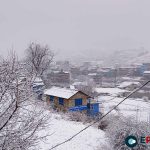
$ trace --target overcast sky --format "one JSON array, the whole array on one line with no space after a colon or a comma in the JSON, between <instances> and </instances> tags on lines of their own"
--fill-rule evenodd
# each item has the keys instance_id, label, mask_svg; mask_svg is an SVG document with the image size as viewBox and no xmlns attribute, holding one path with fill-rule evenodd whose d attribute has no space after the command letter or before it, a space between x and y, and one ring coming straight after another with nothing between
<instances>
[{"instance_id":1,"label":"overcast sky","mask_svg":"<svg viewBox=\"0 0 150 150\"><path fill-rule=\"evenodd\" d=\"M130 48L137 48L143 45L146 49L150 49L150 0L0 0L0 54L4 53L8 50L12 48L18 52L20 56L22 55L24 50L31 41L38 42L43 44L47 44L53 49L61 54L70 52L76 54L80 51L84 51L88 50L98 52L103 51L114 50Z\"/></svg>"}]
</instances>

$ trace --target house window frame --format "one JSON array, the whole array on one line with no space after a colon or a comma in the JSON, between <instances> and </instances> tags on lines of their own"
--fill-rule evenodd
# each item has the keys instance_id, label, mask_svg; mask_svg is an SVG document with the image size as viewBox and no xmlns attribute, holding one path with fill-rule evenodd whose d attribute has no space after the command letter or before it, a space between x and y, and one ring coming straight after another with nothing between
<instances>
[{"instance_id":1,"label":"house window frame","mask_svg":"<svg viewBox=\"0 0 150 150\"><path fill-rule=\"evenodd\" d=\"M82 106L83 104L83 99L81 98L77 98L79 99L75 99L75 106ZM79 101L80 99L80 103ZM78 101L78 102L77 103L77 101Z\"/></svg>"},{"instance_id":2,"label":"house window frame","mask_svg":"<svg viewBox=\"0 0 150 150\"><path fill-rule=\"evenodd\" d=\"M54 96L50 96L50 102L53 102L54 100Z\"/></svg>"},{"instance_id":3,"label":"house window frame","mask_svg":"<svg viewBox=\"0 0 150 150\"><path fill-rule=\"evenodd\" d=\"M64 105L64 98L59 97L58 99L59 103L59 105Z\"/></svg>"}]
</instances>

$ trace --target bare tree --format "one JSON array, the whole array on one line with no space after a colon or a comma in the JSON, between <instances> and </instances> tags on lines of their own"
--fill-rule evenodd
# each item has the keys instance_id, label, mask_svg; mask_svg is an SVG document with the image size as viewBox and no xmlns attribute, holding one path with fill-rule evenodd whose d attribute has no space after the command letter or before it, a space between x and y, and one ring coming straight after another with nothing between
<instances>
[{"instance_id":1,"label":"bare tree","mask_svg":"<svg viewBox=\"0 0 150 150\"><path fill-rule=\"evenodd\" d=\"M42 76L44 72L48 69L53 60L54 56L54 54L49 48L46 44L46 46L41 46L40 44L32 43L31 43L27 49L26 51L27 53L27 61L29 65L30 69L30 71L32 71L36 72L37 75Z\"/></svg>"},{"instance_id":2,"label":"bare tree","mask_svg":"<svg viewBox=\"0 0 150 150\"><path fill-rule=\"evenodd\" d=\"M95 82L91 79L87 79L86 84L87 85L80 85L76 88L80 91L81 91L90 96L93 97L94 93L94 89L96 85L95 86Z\"/></svg>"},{"instance_id":3,"label":"bare tree","mask_svg":"<svg viewBox=\"0 0 150 150\"><path fill-rule=\"evenodd\" d=\"M22 66L18 61L14 53L10 58L6 60L2 59L0 61L0 149L5 150L20 150L35 149L35 147L39 141L46 137L48 135L41 135L43 136L38 135L38 131L39 131L45 128L47 124L47 116L44 112L44 109L39 107L38 106L34 100L34 95L31 90L32 86L31 73L30 76L29 76L25 69Z\"/></svg>"}]
</instances>

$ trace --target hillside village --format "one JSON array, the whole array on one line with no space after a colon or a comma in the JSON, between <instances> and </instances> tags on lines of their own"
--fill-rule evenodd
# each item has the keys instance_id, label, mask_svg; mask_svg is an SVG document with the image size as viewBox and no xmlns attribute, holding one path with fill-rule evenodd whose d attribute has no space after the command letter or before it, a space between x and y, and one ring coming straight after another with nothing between
<instances>
[{"instance_id":1,"label":"hillside village","mask_svg":"<svg viewBox=\"0 0 150 150\"><path fill-rule=\"evenodd\" d=\"M28 128L28 134L34 132L37 133L32 138L38 136L41 138L34 147L39 147L43 150L51 148L66 139L69 139L84 129L88 129L84 133L75 140L73 140L68 146L76 150L81 150L81 147L85 147L90 150L94 147L100 149L104 149L107 147L112 147L109 142L104 140L112 132L116 136L122 134L121 130L126 131L128 122L130 122L132 126L129 130L136 125L142 125L143 131L144 134L149 126L150 120L150 107L149 103L150 95L150 85L148 84L130 96L130 94L137 89L150 80L150 63L135 64L125 67L126 66L120 67L119 66L113 67L103 67L100 61L84 62L80 65L75 65L68 61L56 61L50 62L50 65L45 69L43 63L41 67L35 65L38 64L34 62L35 66L33 69L32 61L16 61L13 55L10 61L1 61L1 87L2 92L1 97L2 101L1 105L4 109L1 113L2 117L7 111L9 112L4 120L4 124L1 128L5 129L5 119L9 122L11 127L11 125L9 113L12 114L14 124L19 124L16 121L16 117L13 113L17 112L16 115L20 115L24 120L24 121ZM38 46L40 50L43 48L39 45L33 45L33 50L37 53L34 46ZM91 132L94 133L90 141L86 135L90 136ZM58 146L58 149L68 150L67 145L63 148ZM88 142L86 143L81 143L80 138L82 138ZM115 142L121 145L120 141L117 137ZM36 57L39 58L43 51L40 51ZM109 112L109 113L101 122L101 118ZM42 59L46 58L45 63L47 60L47 55L44 55ZM83 146L79 147L76 146L75 142ZM30 124L33 124L33 131L31 132L32 128L30 128ZM43 142L41 135L42 136L47 137ZM122 136L121 141L125 139L127 136ZM35 142L36 140L29 139L29 142ZM140 127L139 129L135 129L137 133L140 132ZM127 96L128 98L122 103L122 102ZM114 128L110 127L113 123ZM9 101L6 101L8 97L9 95ZM116 106L121 102L121 103L117 108ZM36 132L38 126L40 129ZM16 130L20 130L20 128L13 129ZM13 104L15 99L16 105ZM15 111L11 113L11 109ZM4 129L2 133L6 133ZM127 147L124 143L123 147ZM50 134L50 136L46 135L44 134ZM43 67L45 70L43 73ZM41 124L41 118L43 122ZM23 114L27 117L22 116ZM112 140L111 137L108 138ZM89 140L90 146L88 143Z\"/></svg>"},{"instance_id":2,"label":"hillside village","mask_svg":"<svg viewBox=\"0 0 150 150\"><path fill-rule=\"evenodd\" d=\"M38 99L42 102L46 102L46 104L51 111L53 110L58 115L62 113L61 115L65 117L67 113L78 113L84 114L91 118L100 118L101 116L109 111L116 105L132 92L150 79L150 63L133 64L133 65L125 67L102 67L100 63L95 61L89 62L84 62L81 66L73 65L68 61L60 61L52 64L49 70L44 74L44 78L38 77L35 79L33 89L36 94ZM150 95L150 85L147 85L142 89L132 95L121 105L111 113L115 115L118 114L120 117L120 114L126 117L131 117L138 122L143 121L150 123L150 107L149 103ZM79 120L83 122L77 117L75 121ZM45 80L43 82L42 78Z\"/></svg>"},{"instance_id":3,"label":"hillside village","mask_svg":"<svg viewBox=\"0 0 150 150\"><path fill-rule=\"evenodd\" d=\"M38 103L41 103L41 105L45 105L51 113L55 119L53 121L59 131L59 127L60 128L57 124L57 118L59 118L61 125L63 121L64 123L65 127L69 122L64 122L65 120L62 118L67 118L66 113L71 113L75 116L72 119L76 122L85 120L78 114L78 116L74 113L80 113L86 115L89 119L87 117L88 123L92 117L92 120L98 119L104 114L105 114L132 92L150 79L150 63L134 64L130 66L124 67L102 67L101 63L95 61L89 62L85 62L80 66L74 65L67 61L60 61L52 63L48 70L41 76L36 77L33 82L32 89L35 94ZM149 103L150 95L150 85L148 85L129 97L125 102L112 112L112 114L117 115L122 115L126 117L131 117L138 122L143 121L150 123L150 107ZM101 132L102 137L104 137L104 133ZM55 138L60 135L54 135L54 139ZM42 148L46 145L41 144ZM21 77L23 82L25 79ZM101 143L105 143L104 141Z\"/></svg>"},{"instance_id":4,"label":"hillside village","mask_svg":"<svg viewBox=\"0 0 150 150\"><path fill-rule=\"evenodd\" d=\"M7 91L7 84L6 84L4 90L2 87L2 92L4 96L2 94L2 102L6 100L10 91L10 95L14 92L13 96L10 98L10 102L14 100L14 95L16 100L22 99L23 103L20 101L14 110L16 111L19 106L22 116L22 112L27 111L25 114L33 111L33 117L39 121L35 123L33 119L33 124L40 123L36 126L45 126L44 124L48 124L47 126L40 130L34 135L41 137L42 135L47 138L43 141L41 139L35 147L39 147L43 150L51 148L66 139L68 139L84 129L87 129L84 133L71 143L62 148L62 145L57 149L64 150L68 149L68 146L76 150L81 150L84 146L88 150L92 150L93 147L102 150L106 148L112 148L108 140L105 140L106 136L110 136L110 132L114 132L114 134L122 134L121 130L126 130L128 121L132 125L130 130L138 125L142 124L144 134L150 122L150 107L149 103L150 95L150 85L148 84L133 94L130 94L134 91L150 80L150 63L133 64L126 67L125 66L121 67L117 66L113 67L105 67L102 65L102 61L88 61L84 62L80 65L74 64L68 61L56 61L50 62L50 65L45 69L43 63L41 67L37 67L33 68L32 61L15 61L14 57L14 62L8 61L2 63L0 68L2 71L1 77L5 82L1 84L8 83L12 80L8 92L4 92L6 87ZM28 121L28 117L24 117L26 125L29 125L29 133L30 131L30 122ZM8 104L2 103L7 112L7 106L11 105L8 100ZM37 53L34 46L39 46L40 50L43 48L38 45L33 45L33 49L37 55ZM45 118L42 124L40 121L40 115ZM86 143L81 143L80 138L82 138L88 142ZM44 52L40 51L36 57L38 58ZM3 73L4 68L8 69L8 74ZM94 134L90 140L86 135L90 136L93 132ZM115 143L122 145L122 142L117 141L117 137ZM127 136L122 136L121 141L125 139ZM101 120L109 111L109 113L101 122ZM42 59L46 56L45 63L47 60L47 55L44 55ZM81 146L80 147L76 146L76 142ZM46 70L41 74L43 68ZM138 133L140 129L135 129ZM110 127L113 123L114 128ZM9 71L9 69L14 69L13 71ZM117 108L116 106L121 102L121 103ZM46 134L50 134L50 136L44 135ZM127 147L124 143L123 146ZM8 77L12 75L12 78ZM88 130L88 124L90 128ZM122 103L125 98L126 100ZM90 146L88 143L89 140Z\"/></svg>"},{"instance_id":5,"label":"hillside village","mask_svg":"<svg viewBox=\"0 0 150 150\"><path fill-rule=\"evenodd\" d=\"M150 23L150 0L75 0L10 0L0 1L0 150L150 150L150 41L150 31L149 27Z\"/></svg>"},{"instance_id":6,"label":"hillside village","mask_svg":"<svg viewBox=\"0 0 150 150\"><path fill-rule=\"evenodd\" d=\"M96 102L97 100L101 96L111 96L124 97L150 79L150 63L146 63L124 67L113 68L111 67L101 67L96 61L92 62L85 62L80 66L75 66L69 63L69 61L60 61L55 63L50 67L51 72L46 73L44 76L45 81L42 82L42 78L39 82L37 77L34 83L34 89L38 96L42 99L43 99L43 96L40 97L38 94L38 92L43 95L45 93L46 89L42 88L47 86L49 91L52 87L57 87L56 91L60 92L57 89L65 89L69 91L69 90L73 92L77 90L77 91L81 91L93 98L94 98ZM149 90L150 86L148 85L138 92L131 97L134 98L142 98L149 99L150 95ZM45 82L48 85L44 85ZM52 95L50 96L54 96L56 95Z\"/></svg>"}]
</instances>

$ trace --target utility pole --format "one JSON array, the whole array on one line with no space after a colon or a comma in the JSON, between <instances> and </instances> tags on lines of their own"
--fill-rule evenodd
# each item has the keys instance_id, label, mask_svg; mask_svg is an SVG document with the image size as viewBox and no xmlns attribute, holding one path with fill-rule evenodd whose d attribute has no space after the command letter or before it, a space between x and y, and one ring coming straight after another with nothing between
<instances>
[{"instance_id":1,"label":"utility pole","mask_svg":"<svg viewBox=\"0 0 150 150\"><path fill-rule=\"evenodd\" d=\"M114 71L116 72L114 72L115 74L114 86L116 87L117 83L117 69L116 67Z\"/></svg>"},{"instance_id":2,"label":"utility pole","mask_svg":"<svg viewBox=\"0 0 150 150\"><path fill-rule=\"evenodd\" d=\"M114 73L114 79L115 77L114 81L114 85L116 88L117 84L117 66L115 66Z\"/></svg>"},{"instance_id":3,"label":"utility pole","mask_svg":"<svg viewBox=\"0 0 150 150\"><path fill-rule=\"evenodd\" d=\"M117 80L118 72L118 64L115 64L114 73L114 79L115 77L114 82L114 86L116 87L117 86L117 82L118 78Z\"/></svg>"},{"instance_id":4,"label":"utility pole","mask_svg":"<svg viewBox=\"0 0 150 150\"><path fill-rule=\"evenodd\" d=\"M100 85L102 88L103 80L103 76L101 74L100 81Z\"/></svg>"},{"instance_id":5,"label":"utility pole","mask_svg":"<svg viewBox=\"0 0 150 150\"><path fill-rule=\"evenodd\" d=\"M138 120L139 110L139 106L137 106L136 113L136 121L138 124Z\"/></svg>"}]
</instances>

